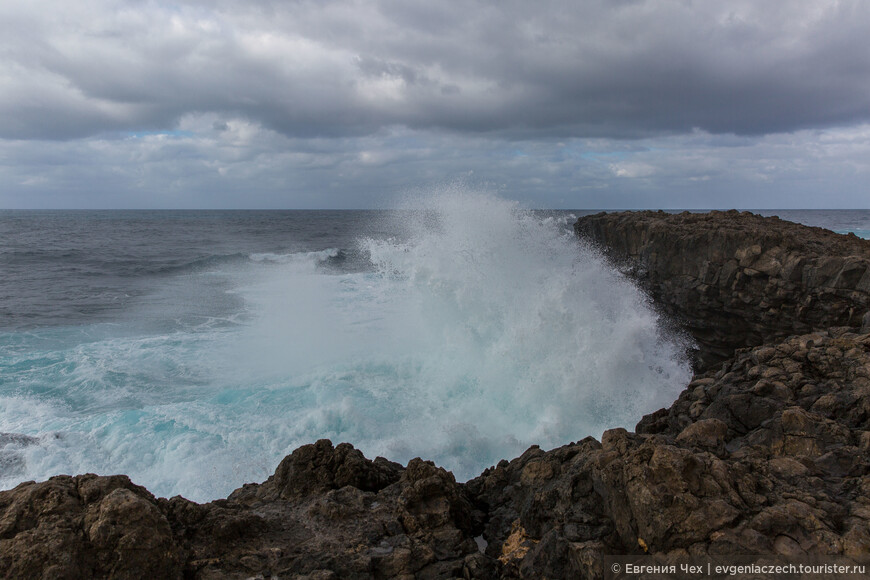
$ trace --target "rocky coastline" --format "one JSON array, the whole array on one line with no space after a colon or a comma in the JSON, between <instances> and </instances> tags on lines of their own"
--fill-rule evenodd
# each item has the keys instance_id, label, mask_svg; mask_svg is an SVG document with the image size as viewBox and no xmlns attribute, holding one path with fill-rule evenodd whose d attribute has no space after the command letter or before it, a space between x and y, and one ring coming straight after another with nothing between
<instances>
[{"instance_id":1,"label":"rocky coastline","mask_svg":"<svg viewBox=\"0 0 870 580\"><path fill-rule=\"evenodd\" d=\"M691 335L697 345L695 376L673 405L642 418L633 432L618 428L547 452L534 446L513 461L503 461L465 484L432 463L417 458L403 466L383 458L368 459L350 445L319 441L293 451L265 483L244 485L225 499L199 505L180 497L157 498L124 476L59 476L0 492L0 576L7 578L318 578L601 578L603 555L651 553L667 563L708 555L775 554L784 556L833 555L867 561L870 550L870 241L746 213L668 214L661 212L627 212L583 217L574 229L638 282L665 313Z\"/></svg>"},{"instance_id":2,"label":"rocky coastline","mask_svg":"<svg viewBox=\"0 0 870 580\"><path fill-rule=\"evenodd\" d=\"M835 327L870 330L870 241L836 232L732 210L705 213L625 212L584 216L574 226L576 234L600 247L614 263L646 289L655 303L691 334L698 346L697 359L699 368L712 368L730 358L736 349L771 343L787 337Z\"/></svg>"}]
</instances>

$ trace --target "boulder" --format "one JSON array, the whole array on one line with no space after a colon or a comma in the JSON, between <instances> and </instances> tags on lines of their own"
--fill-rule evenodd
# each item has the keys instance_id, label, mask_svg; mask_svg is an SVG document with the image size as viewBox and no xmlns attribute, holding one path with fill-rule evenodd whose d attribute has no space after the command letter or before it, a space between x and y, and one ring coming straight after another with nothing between
<instances>
[{"instance_id":1,"label":"boulder","mask_svg":"<svg viewBox=\"0 0 870 580\"><path fill-rule=\"evenodd\" d=\"M81 475L76 477L58 476L41 483L27 482L0 494L0 574L5 578L45 578L83 579L96 578L137 579L145 577L162 578L182 578L184 553L173 535L170 524L155 498L143 488L132 484L126 476L99 477L92 475Z\"/></svg>"}]
</instances>

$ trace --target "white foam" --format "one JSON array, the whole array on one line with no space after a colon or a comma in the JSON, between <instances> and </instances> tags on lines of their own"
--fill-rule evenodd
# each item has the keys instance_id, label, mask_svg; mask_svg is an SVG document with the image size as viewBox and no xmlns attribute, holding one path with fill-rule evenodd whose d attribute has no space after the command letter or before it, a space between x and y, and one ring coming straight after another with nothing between
<instances>
[{"instance_id":1,"label":"white foam","mask_svg":"<svg viewBox=\"0 0 870 580\"><path fill-rule=\"evenodd\" d=\"M126 473L159 495L181 494L198 501L222 497L245 482L264 480L291 449L324 437L352 443L371 457L380 454L403 463L416 456L432 459L466 479L502 458L513 458L533 443L549 448L617 426L632 427L642 414L670 404L689 379L689 368L676 341L664 335L643 295L553 220L542 220L509 202L484 195L448 192L414 201L419 211L393 213L405 219L403 240L364 240L362 244L376 266L374 273L326 274L315 266L334 250L282 257L253 255L249 264L227 273L246 310L243 324L190 326L160 334L126 334L55 349L45 360L20 354L13 378L24 388L0 399L0 430L40 436L40 443L13 450L26 459L26 473L0 479L2 487L59 473ZM54 379L59 389L39 390ZM183 283L198 284L195 275Z\"/></svg>"},{"instance_id":2,"label":"white foam","mask_svg":"<svg viewBox=\"0 0 870 580\"><path fill-rule=\"evenodd\" d=\"M341 251L336 248L331 248L313 252L296 252L283 254L271 253L253 253L249 255L249 259L255 262L270 262L284 264L289 263L303 265L313 269L319 263L338 256Z\"/></svg>"}]
</instances>

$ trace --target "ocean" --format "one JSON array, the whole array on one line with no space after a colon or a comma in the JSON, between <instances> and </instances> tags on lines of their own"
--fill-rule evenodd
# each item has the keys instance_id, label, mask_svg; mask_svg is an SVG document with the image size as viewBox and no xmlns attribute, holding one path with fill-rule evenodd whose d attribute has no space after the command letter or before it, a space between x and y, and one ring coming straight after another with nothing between
<instances>
[{"instance_id":1,"label":"ocean","mask_svg":"<svg viewBox=\"0 0 870 580\"><path fill-rule=\"evenodd\" d=\"M244 483L265 480L292 449L321 438L350 442L371 458L380 455L403 463L418 456L435 461L464 480L536 443L547 449L619 426L631 428L642 415L670 404L690 379L685 337L668 332L644 295L571 234L571 223L587 211L531 211L492 196L457 192L418 199L391 211L0 211L0 489L58 474L124 473L159 496L182 495L197 502L223 497ZM870 211L781 211L760 212L870 238Z\"/></svg>"}]
</instances>

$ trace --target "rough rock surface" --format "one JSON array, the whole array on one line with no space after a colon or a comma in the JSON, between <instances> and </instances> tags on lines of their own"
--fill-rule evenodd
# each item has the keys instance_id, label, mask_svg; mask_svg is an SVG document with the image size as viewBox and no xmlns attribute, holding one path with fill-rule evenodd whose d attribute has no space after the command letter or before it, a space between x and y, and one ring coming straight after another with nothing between
<instances>
[{"instance_id":1,"label":"rough rock surface","mask_svg":"<svg viewBox=\"0 0 870 580\"><path fill-rule=\"evenodd\" d=\"M489 516L484 536L489 541L487 554L504 562L503 572L522 577L600 577L602 554L658 553L678 560L692 556L723 554L842 555L860 559L870 554L870 336L834 332L795 337L775 345L741 351L719 371L696 377L671 408L645 417L632 434L621 428L605 432L600 443L591 438L547 452L532 448L519 458L499 465L467 484L472 495L487 503ZM527 551L517 551L510 542L522 529Z\"/></svg>"},{"instance_id":2,"label":"rough rock surface","mask_svg":"<svg viewBox=\"0 0 870 580\"><path fill-rule=\"evenodd\" d=\"M24 482L12 490L0 493L0 576L7 578L77 579L98 578L181 578L183 556L165 514L154 497L146 489L132 484L126 476L109 476L81 475L76 477L58 476L42 483Z\"/></svg>"},{"instance_id":3,"label":"rough rock surface","mask_svg":"<svg viewBox=\"0 0 870 580\"><path fill-rule=\"evenodd\" d=\"M656 303L678 320L694 337L700 349L698 367L708 368L729 358L737 347L755 346L792 335L803 334L838 325L870 331L870 240L836 234L827 230L733 210L728 212L693 213L637 212L602 213L580 218L574 227L577 234L601 247L608 256L647 289Z\"/></svg>"},{"instance_id":4,"label":"rough rock surface","mask_svg":"<svg viewBox=\"0 0 870 580\"><path fill-rule=\"evenodd\" d=\"M217 579L278 578L600 578L604 555L649 553L678 563L691 556L726 554L839 555L870 564L870 334L840 327L769 340L767 344L739 349L717 368L697 374L672 406L642 418L633 433L621 428L546 452L534 446L512 462L504 461L463 485L434 464L415 458L405 467L382 458L369 460L350 445L322 441L294 450L265 483L244 485L226 499L200 505L179 497L159 500L124 476L59 476L42 483L27 482L0 494L0 578L166 578ZM656 233L637 255L658 255L656 243L669 247ZM787 324L826 324L821 314L799 316ZM853 239L830 244L828 253L853 252ZM746 217L716 214L726 226ZM9 444L32 444L13 434L3 434ZM841 324L845 310L831 309L832 323ZM750 337L765 325L749 319ZM744 316L757 316L749 301ZM821 260L826 251L819 247L813 260ZM671 263L652 257L648 264ZM808 285L811 294L823 286Z\"/></svg>"},{"instance_id":5,"label":"rough rock surface","mask_svg":"<svg viewBox=\"0 0 870 580\"><path fill-rule=\"evenodd\" d=\"M200 505L179 497L158 500L123 476L60 476L41 483L26 483L0 494L0 578L88 579L93 578L289 578L334 579L487 577L496 566L481 554L474 539L482 529L484 514L475 508L465 488L450 473L418 458L404 467L381 458L371 461L347 443L337 446L325 440L299 448L283 460L273 476L263 484L247 484L223 500Z\"/></svg>"}]
</instances>

